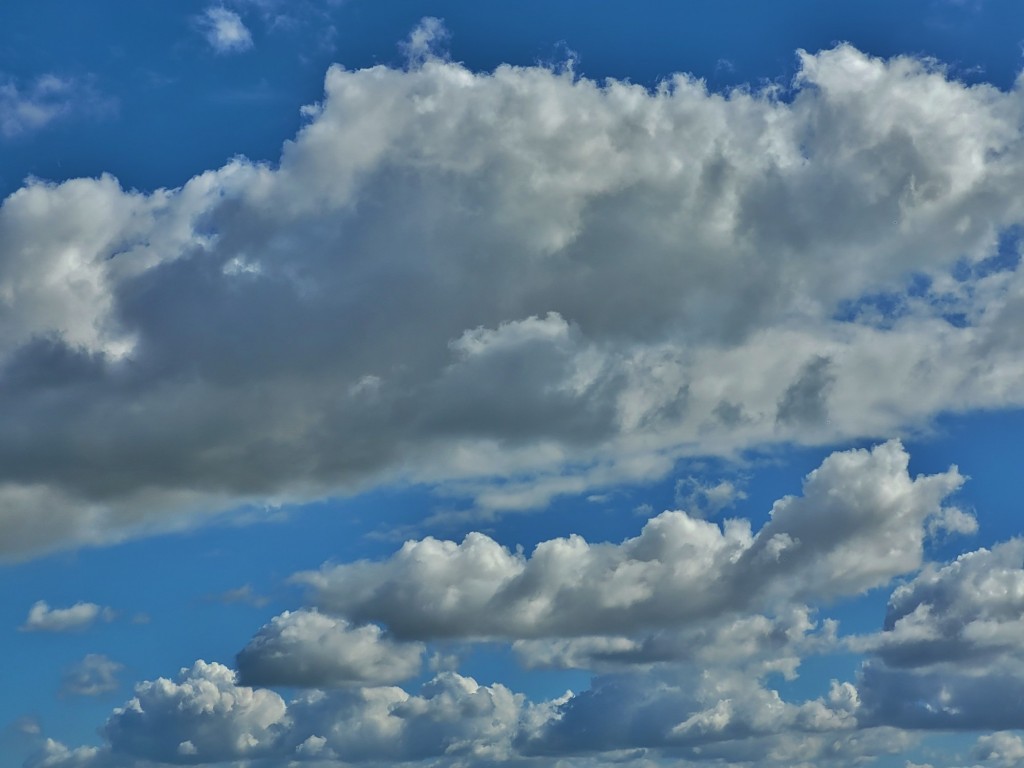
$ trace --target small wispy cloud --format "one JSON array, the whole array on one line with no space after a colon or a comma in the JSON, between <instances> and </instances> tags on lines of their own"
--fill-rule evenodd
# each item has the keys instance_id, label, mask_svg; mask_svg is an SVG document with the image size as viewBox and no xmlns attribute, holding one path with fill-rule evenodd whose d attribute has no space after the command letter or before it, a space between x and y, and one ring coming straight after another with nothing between
<instances>
[{"instance_id":1,"label":"small wispy cloud","mask_svg":"<svg viewBox=\"0 0 1024 768\"><path fill-rule=\"evenodd\" d=\"M21 83L12 78L0 75L0 137L11 138L41 129L60 119L76 113L90 114L96 116L111 112L117 107L115 101L99 93L88 78L63 77L53 74L44 74L27 83Z\"/></svg>"},{"instance_id":2,"label":"small wispy cloud","mask_svg":"<svg viewBox=\"0 0 1024 768\"><path fill-rule=\"evenodd\" d=\"M247 50L253 46L253 42L251 34L238 13L223 7L209 7L198 19L198 23L208 42L217 53L224 54L237 53Z\"/></svg>"},{"instance_id":3,"label":"small wispy cloud","mask_svg":"<svg viewBox=\"0 0 1024 768\"><path fill-rule=\"evenodd\" d=\"M261 607L265 605L269 602L269 598L255 592L251 585L246 584L238 588L227 591L211 597L211 599L226 605L235 604L239 604L250 605L256 607Z\"/></svg>"},{"instance_id":4,"label":"small wispy cloud","mask_svg":"<svg viewBox=\"0 0 1024 768\"><path fill-rule=\"evenodd\" d=\"M85 629L99 620L108 622L114 620L115 614L111 608L88 602L80 602L68 608L51 608L46 601L40 600L31 607L25 622L19 629L24 632L42 631L47 632L65 632Z\"/></svg>"},{"instance_id":5,"label":"small wispy cloud","mask_svg":"<svg viewBox=\"0 0 1024 768\"><path fill-rule=\"evenodd\" d=\"M101 654L88 654L82 660L71 667L64 673L61 689L61 693L66 695L97 696L117 689L120 684L116 675L123 669L123 665Z\"/></svg>"}]
</instances>

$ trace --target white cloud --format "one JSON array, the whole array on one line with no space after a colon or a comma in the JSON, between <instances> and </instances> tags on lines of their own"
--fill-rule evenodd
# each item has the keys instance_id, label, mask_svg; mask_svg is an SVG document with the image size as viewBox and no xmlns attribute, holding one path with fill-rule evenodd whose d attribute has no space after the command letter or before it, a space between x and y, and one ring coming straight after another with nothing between
<instances>
[{"instance_id":1,"label":"white cloud","mask_svg":"<svg viewBox=\"0 0 1024 768\"><path fill-rule=\"evenodd\" d=\"M444 672L423 686L418 696L393 687L347 689L330 693L314 692L288 703L273 691L237 685L235 674L223 665L198 662L191 668L182 670L177 682L164 679L138 684L135 698L114 710L101 732L106 741L106 747L73 752L51 741L34 767L132 765L149 762L203 764L262 758L272 761L308 758L326 760L327 764L424 760L428 758L481 763L500 761L513 755L511 746L525 705L523 698L500 685L482 686L471 678Z\"/></svg>"},{"instance_id":2,"label":"white cloud","mask_svg":"<svg viewBox=\"0 0 1024 768\"><path fill-rule=\"evenodd\" d=\"M432 56L410 69L329 70L323 99L274 167L236 160L173 191L125 192L110 178L27 184L0 208L0 377L0 416L9 426L0 437L0 549L9 557L61 545L110 540L248 503L306 501L396 480L435 484L486 513L542 505L560 493L591 493L621 482L663 478L683 455L725 454L778 442L822 444L897 433L945 411L1024 404L1024 357L1017 328L1024 313L1024 274L1016 267L956 282L948 271L992 254L1000 232L1024 220L1020 93L957 83L932 64L905 57L882 61L845 46L801 57L801 71L786 101L770 90L713 94L692 77L676 76L654 91L623 83L597 84L567 72L506 66L481 74ZM843 309L878 291L893 293L902 313L879 318ZM926 275L928 290L907 290L910 274ZM962 328L942 318L955 310L969 320Z\"/></svg>"},{"instance_id":3,"label":"white cloud","mask_svg":"<svg viewBox=\"0 0 1024 768\"><path fill-rule=\"evenodd\" d=\"M123 669L122 665L101 654L88 654L82 660L71 667L63 674L61 693L85 696L94 696L117 690L119 683L116 675Z\"/></svg>"},{"instance_id":4,"label":"white cloud","mask_svg":"<svg viewBox=\"0 0 1024 768\"><path fill-rule=\"evenodd\" d=\"M104 756L98 747L80 747L72 749L48 737L44 742L41 751L27 761L26 768L103 768L104 764L103 760Z\"/></svg>"},{"instance_id":5,"label":"white cloud","mask_svg":"<svg viewBox=\"0 0 1024 768\"><path fill-rule=\"evenodd\" d=\"M216 52L221 54L242 52L252 47L253 43L250 31L245 25L238 13L221 6L213 6L206 9L203 15L199 17L198 22L205 35L207 41Z\"/></svg>"},{"instance_id":6,"label":"white cloud","mask_svg":"<svg viewBox=\"0 0 1024 768\"><path fill-rule=\"evenodd\" d=\"M25 632L43 631L48 632L65 632L85 629L99 619L110 622L114 617L114 613L110 608L89 602L79 602L67 608L51 608L46 601L40 600L33 604L24 623L19 629Z\"/></svg>"},{"instance_id":7,"label":"white cloud","mask_svg":"<svg viewBox=\"0 0 1024 768\"><path fill-rule=\"evenodd\" d=\"M389 560L326 566L320 571L298 574L293 580L313 586L320 607L355 621L381 622L400 638L481 637L518 638L601 635L677 626L695 619L705 619L777 600L824 599L857 594L920 568L928 521L944 517L942 500L964 481L956 470L912 479L907 473L908 455L898 442L891 441L871 449L835 452L805 479L802 497L785 497L774 504L770 521L754 536L745 520L728 520L722 526L672 511L650 519L639 536L617 544L590 544L577 535L539 543L530 557L513 553L482 533L471 533L460 543L430 538L408 542Z\"/></svg>"},{"instance_id":8,"label":"white cloud","mask_svg":"<svg viewBox=\"0 0 1024 768\"><path fill-rule=\"evenodd\" d=\"M448 32L442 20L435 17L424 17L411 32L407 40L402 43L401 48L411 65L422 65L425 61L438 55L438 48L449 37Z\"/></svg>"},{"instance_id":9,"label":"white cloud","mask_svg":"<svg viewBox=\"0 0 1024 768\"><path fill-rule=\"evenodd\" d=\"M332 618L313 611L303 610L283 613L264 626L236 657L241 682L250 685L272 686L277 685L323 688L360 684L365 685L397 682L416 675L420 670L424 646L418 643L396 643L385 637L379 627L372 625L356 627L341 619Z\"/></svg>"},{"instance_id":10,"label":"white cloud","mask_svg":"<svg viewBox=\"0 0 1024 768\"><path fill-rule=\"evenodd\" d=\"M132 699L114 711L102 731L115 752L146 760L176 762L180 756L188 756L195 762L214 762L264 756L271 753L278 739L280 730L286 726L286 703L273 691L237 686L234 672L219 664L198 661L189 669L182 669L178 683L164 678L139 684Z\"/></svg>"}]
</instances>

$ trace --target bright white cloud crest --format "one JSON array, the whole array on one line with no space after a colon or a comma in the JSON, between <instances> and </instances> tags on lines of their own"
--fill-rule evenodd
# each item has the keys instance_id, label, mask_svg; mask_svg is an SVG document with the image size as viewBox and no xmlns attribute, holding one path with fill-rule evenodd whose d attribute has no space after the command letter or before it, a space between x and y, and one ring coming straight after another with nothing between
<instances>
[{"instance_id":1,"label":"bright white cloud crest","mask_svg":"<svg viewBox=\"0 0 1024 768\"><path fill-rule=\"evenodd\" d=\"M81 630L87 628L98 620L111 621L115 615L112 609L89 602L79 602L67 608L51 608L47 602L40 600L33 604L24 623L20 628L21 631L30 632L42 631L47 632L61 632Z\"/></svg>"},{"instance_id":2,"label":"bright white cloud crest","mask_svg":"<svg viewBox=\"0 0 1024 768\"><path fill-rule=\"evenodd\" d=\"M27 185L0 208L0 302L4 432L0 439L3 546L9 556L70 541L93 541L254 500L307 500L391 478L453 482L486 510L542 505L553 495L664 475L680 454L724 453L779 440L814 442L887 434L947 409L1015 404L1023 401L1017 321L1024 289L1016 269L970 268L993 254L999 233L1021 220L1020 93L956 83L935 66L909 58L878 61L846 45L802 58L794 90L713 94L697 81L678 75L653 92L616 81L603 85L546 69L503 66L487 75L426 55L416 69L329 70L324 98L273 169L238 159L175 190L125 192L109 177ZM898 311L881 311L863 295L890 291ZM963 261L971 277L954 281L948 271ZM910 274L922 275L927 289L906 290Z\"/></svg>"}]
</instances>

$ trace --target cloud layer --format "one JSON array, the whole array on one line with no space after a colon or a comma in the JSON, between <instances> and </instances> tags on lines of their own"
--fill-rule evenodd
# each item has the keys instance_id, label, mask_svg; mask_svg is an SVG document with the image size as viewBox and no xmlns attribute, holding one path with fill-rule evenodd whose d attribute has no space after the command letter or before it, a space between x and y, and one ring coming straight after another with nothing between
<instances>
[{"instance_id":1,"label":"cloud layer","mask_svg":"<svg viewBox=\"0 0 1024 768\"><path fill-rule=\"evenodd\" d=\"M1022 403L1019 324L1024 288L1012 242L996 259L1001 235L1024 218L1017 191L1024 180L1020 92L956 83L936 64L902 57L883 62L845 45L801 58L792 88L710 93L700 81L678 74L653 91L620 82L597 84L564 71L506 66L480 74L429 54L424 30L411 68L329 69L323 102L306 110L307 123L272 167L236 159L173 190L125 191L110 177L27 183L0 207L0 381L0 416L0 545L8 557L66 543L108 540L251 502L308 500L395 479L445 484L486 511L542 505L554 495L663 476L679 455L731 452L776 441L819 442L892 433L945 410Z\"/></svg>"}]
</instances>

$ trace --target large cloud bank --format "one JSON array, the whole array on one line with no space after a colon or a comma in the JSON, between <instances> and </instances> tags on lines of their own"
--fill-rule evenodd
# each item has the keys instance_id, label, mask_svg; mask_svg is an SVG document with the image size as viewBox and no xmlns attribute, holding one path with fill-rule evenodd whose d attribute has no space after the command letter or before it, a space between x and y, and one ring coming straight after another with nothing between
<instances>
[{"instance_id":1,"label":"large cloud bank","mask_svg":"<svg viewBox=\"0 0 1024 768\"><path fill-rule=\"evenodd\" d=\"M173 190L126 191L111 177L51 183L33 180L3 201L0 217L0 547L8 558L60 545L115 539L140 528L183 525L196 514L252 503L307 500L395 479L452 485L482 509L540 506L553 495L664 475L681 454L730 453L774 441L818 442L892 433L944 410L1024 403L1020 318L1024 312L1024 283L1005 233L1023 221L1022 91L962 85L934 64L910 58L874 59L846 45L801 58L792 88L711 94L701 82L679 74L653 91L620 82L600 84L547 68L506 66L479 74L431 54L419 43L409 69L329 70L323 102L307 110L308 122L271 168L238 158Z\"/></svg>"}]
</instances>

